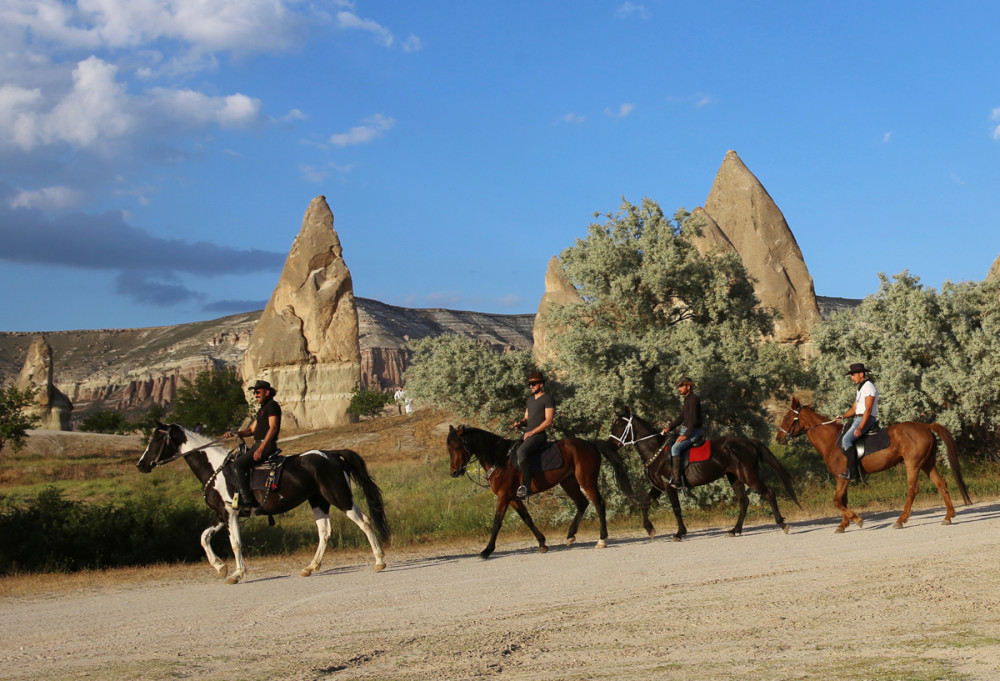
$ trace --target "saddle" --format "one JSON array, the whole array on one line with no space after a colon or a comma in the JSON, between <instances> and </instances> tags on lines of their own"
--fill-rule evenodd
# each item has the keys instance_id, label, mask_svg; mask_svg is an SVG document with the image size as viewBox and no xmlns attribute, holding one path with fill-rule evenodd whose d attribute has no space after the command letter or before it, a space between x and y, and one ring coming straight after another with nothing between
<instances>
[{"instance_id":1,"label":"saddle","mask_svg":"<svg viewBox=\"0 0 1000 681\"><path fill-rule=\"evenodd\" d=\"M533 473L557 469L563 467L563 461L561 452L556 441L551 441L543 449L530 455L529 462ZM514 442L508 452L508 459L511 465L516 467L516 451L521 442Z\"/></svg>"},{"instance_id":2,"label":"saddle","mask_svg":"<svg viewBox=\"0 0 1000 681\"><path fill-rule=\"evenodd\" d=\"M255 466L251 472L251 490L263 490L267 494L277 491L279 485L284 463L287 457L280 455L280 448L271 457Z\"/></svg>"},{"instance_id":3,"label":"saddle","mask_svg":"<svg viewBox=\"0 0 1000 681\"><path fill-rule=\"evenodd\" d=\"M868 453L872 453L880 451L889 447L890 443L889 432L888 428L883 428L876 418L873 425L854 443L856 448L859 460ZM839 440L841 440L851 426L851 423L846 423L843 428Z\"/></svg>"}]
</instances>

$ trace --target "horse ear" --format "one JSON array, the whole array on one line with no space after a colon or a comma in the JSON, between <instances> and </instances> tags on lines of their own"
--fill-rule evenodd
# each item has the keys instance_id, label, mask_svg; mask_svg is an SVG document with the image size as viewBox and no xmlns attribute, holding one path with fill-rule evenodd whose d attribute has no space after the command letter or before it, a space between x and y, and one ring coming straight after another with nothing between
<instances>
[{"instance_id":1,"label":"horse ear","mask_svg":"<svg viewBox=\"0 0 1000 681\"><path fill-rule=\"evenodd\" d=\"M796 409L800 408L800 404L798 399L797 397L793 397L791 403L791 407L792 409Z\"/></svg>"},{"instance_id":2,"label":"horse ear","mask_svg":"<svg viewBox=\"0 0 1000 681\"><path fill-rule=\"evenodd\" d=\"M465 427L464 425L460 425L455 431L458 436L461 437L464 435L464 431Z\"/></svg>"},{"instance_id":3,"label":"horse ear","mask_svg":"<svg viewBox=\"0 0 1000 681\"><path fill-rule=\"evenodd\" d=\"M167 430L168 428L165 424L158 420L155 421L156 429L159 430Z\"/></svg>"},{"instance_id":4,"label":"horse ear","mask_svg":"<svg viewBox=\"0 0 1000 681\"><path fill-rule=\"evenodd\" d=\"M449 434L455 433L456 431L457 430L453 426L449 424Z\"/></svg>"}]
</instances>

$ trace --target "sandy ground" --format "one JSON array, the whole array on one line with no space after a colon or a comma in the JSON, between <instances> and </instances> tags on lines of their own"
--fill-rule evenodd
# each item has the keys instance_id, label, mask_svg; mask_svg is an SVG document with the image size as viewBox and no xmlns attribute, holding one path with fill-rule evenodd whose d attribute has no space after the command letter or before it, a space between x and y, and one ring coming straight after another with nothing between
<instances>
[{"instance_id":1,"label":"sandy ground","mask_svg":"<svg viewBox=\"0 0 1000 681\"><path fill-rule=\"evenodd\" d=\"M551 550L542 556L527 541L501 537L497 553L486 562L476 557L480 546L388 555L389 569L374 574L370 554L331 555L323 571L307 579L296 575L299 565L286 559L250 564L248 581L227 587L206 564L154 570L155 578L71 589L55 588L31 595L6 596L0 603L0 679L228 679L246 681L288 679L874 679L1000 679L1000 503L960 507L955 525L941 526L942 507L917 511L905 530L891 528L897 512L867 513L865 527L834 535L835 519L796 523L788 536L768 525L751 526L741 538L727 538L722 530L698 530L682 542L618 536L603 550L594 549L593 528L585 528L577 545L563 548L551 537Z\"/></svg>"}]
</instances>

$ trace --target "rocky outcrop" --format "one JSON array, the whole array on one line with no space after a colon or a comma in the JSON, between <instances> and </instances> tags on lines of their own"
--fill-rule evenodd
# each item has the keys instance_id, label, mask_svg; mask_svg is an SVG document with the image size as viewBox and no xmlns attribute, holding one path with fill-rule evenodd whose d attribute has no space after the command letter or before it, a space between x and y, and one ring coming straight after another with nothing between
<instances>
[{"instance_id":1,"label":"rocky outcrop","mask_svg":"<svg viewBox=\"0 0 1000 681\"><path fill-rule=\"evenodd\" d=\"M1000 257L999 255L993 263L990 269L987 274L986 279L993 281L1000 281Z\"/></svg>"},{"instance_id":2,"label":"rocky outcrop","mask_svg":"<svg viewBox=\"0 0 1000 681\"><path fill-rule=\"evenodd\" d=\"M558 328L553 328L547 319L547 314L553 305L569 305L582 302L582 298L575 287L566 275L557 257L553 256L549 261L545 276L545 290L540 302L537 315L535 317L532 331L533 341L532 353L537 364L543 366L556 361L556 353L551 342L551 338L558 333Z\"/></svg>"},{"instance_id":3,"label":"rocky outcrop","mask_svg":"<svg viewBox=\"0 0 1000 681\"><path fill-rule=\"evenodd\" d=\"M718 172L705 204L702 217L707 218L702 237L696 242L702 251L718 248L732 249L738 253L754 282L754 289L762 304L775 309L781 314L775 325L775 339L781 342L801 345L809 342L811 329L820 319L813 282L796 241L780 210L756 177L748 170L735 151L728 151Z\"/></svg>"},{"instance_id":4,"label":"rocky outcrop","mask_svg":"<svg viewBox=\"0 0 1000 681\"><path fill-rule=\"evenodd\" d=\"M292 246L275 289L251 336L242 365L243 376L248 381L263 379L275 387L283 412L283 432L317 429L348 423L351 394L361 383L361 365L357 314L351 276L344 259L339 237L333 227L334 217L324 197L320 196L312 201L305 214L301 229Z\"/></svg>"},{"instance_id":5,"label":"rocky outcrop","mask_svg":"<svg viewBox=\"0 0 1000 681\"><path fill-rule=\"evenodd\" d=\"M37 336L29 347L23 368L14 383L15 388L22 391L29 389L35 391L35 404L25 410L31 415L39 417L40 428L51 430L70 430L70 417L73 407L69 398L56 387L53 381L53 356L52 349L43 336Z\"/></svg>"}]
</instances>

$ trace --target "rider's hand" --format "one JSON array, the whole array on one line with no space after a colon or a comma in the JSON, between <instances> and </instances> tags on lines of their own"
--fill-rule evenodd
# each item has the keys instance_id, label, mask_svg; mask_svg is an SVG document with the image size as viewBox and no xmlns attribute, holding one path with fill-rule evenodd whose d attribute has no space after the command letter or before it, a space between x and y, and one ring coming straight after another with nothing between
<instances>
[{"instance_id":1,"label":"rider's hand","mask_svg":"<svg viewBox=\"0 0 1000 681\"><path fill-rule=\"evenodd\" d=\"M262 447L259 447L254 451L253 456L253 460L256 461L260 461L262 458Z\"/></svg>"}]
</instances>

